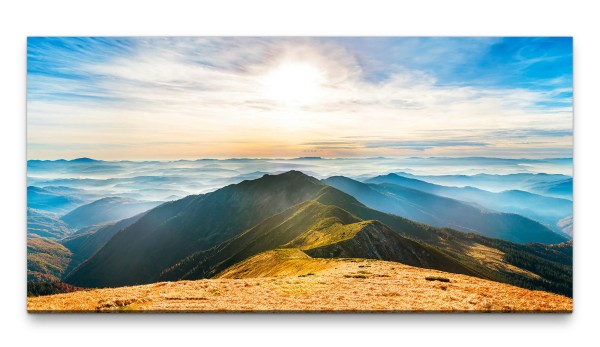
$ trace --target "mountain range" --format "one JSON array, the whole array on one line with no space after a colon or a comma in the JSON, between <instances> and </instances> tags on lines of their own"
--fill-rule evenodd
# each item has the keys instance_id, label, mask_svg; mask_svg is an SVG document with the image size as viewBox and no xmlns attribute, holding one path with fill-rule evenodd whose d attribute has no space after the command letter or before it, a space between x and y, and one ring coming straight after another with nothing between
<instances>
[{"instance_id":1,"label":"mountain range","mask_svg":"<svg viewBox=\"0 0 600 347\"><path fill-rule=\"evenodd\" d=\"M469 187L474 187L485 190L497 192L507 190L526 190L535 193L535 186L553 186L561 183L563 191L560 197L566 198L572 195L572 177L561 174L531 173L499 174L452 175L416 175L404 172L398 172L397 175L446 186ZM536 191L541 194L543 191L539 189Z\"/></svg>"},{"instance_id":2,"label":"mountain range","mask_svg":"<svg viewBox=\"0 0 600 347\"><path fill-rule=\"evenodd\" d=\"M573 200L573 178L567 178L562 180L549 182L540 182L531 184L525 188L529 191L543 195Z\"/></svg>"},{"instance_id":3,"label":"mountain range","mask_svg":"<svg viewBox=\"0 0 600 347\"><path fill-rule=\"evenodd\" d=\"M323 180L323 183L327 184L353 196L362 203L371 208L400 216L423 223L438 227L447 227L466 232L471 232L490 237L520 243L537 242L550 244L564 242L567 238L559 235L537 222L517 214L497 212L456 200L393 184L368 184L360 182L341 176L336 176Z\"/></svg>"},{"instance_id":4,"label":"mountain range","mask_svg":"<svg viewBox=\"0 0 600 347\"><path fill-rule=\"evenodd\" d=\"M559 221L573 215L573 205L572 201L565 199L548 197L519 190L511 190L494 193L472 187L452 187L439 185L391 173L387 175L374 177L365 181L365 183L382 184L391 184L432 194L478 205L491 210L510 213L516 213L541 223L550 229L567 237L569 236L561 230L563 229L558 225Z\"/></svg>"},{"instance_id":5,"label":"mountain range","mask_svg":"<svg viewBox=\"0 0 600 347\"><path fill-rule=\"evenodd\" d=\"M571 265L572 253L565 251L573 246L564 242L559 251L545 252L539 249L552 249L542 244L518 244L445 228L437 228L367 207L352 196L298 171L290 171L279 175L265 175L261 178L227 186L210 193L190 196L155 207L129 225L116 232L108 242L64 278L67 283L83 287L110 287L148 283L163 279L176 280L212 277L239 261L262 252L274 249L296 249L313 257L357 257L398 261L417 266L456 272L530 288L547 290L570 295L572 269Z\"/></svg>"},{"instance_id":6,"label":"mountain range","mask_svg":"<svg viewBox=\"0 0 600 347\"><path fill-rule=\"evenodd\" d=\"M29 186L27 189L27 203L29 208L56 213L65 213L85 203L84 201L79 198L64 194L48 189L33 186Z\"/></svg>"}]
</instances>

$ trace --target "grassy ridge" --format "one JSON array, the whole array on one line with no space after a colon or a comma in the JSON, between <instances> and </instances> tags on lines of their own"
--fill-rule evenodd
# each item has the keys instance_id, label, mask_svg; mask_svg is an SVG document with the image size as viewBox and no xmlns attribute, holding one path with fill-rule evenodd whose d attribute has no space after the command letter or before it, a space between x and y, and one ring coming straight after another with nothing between
<instances>
[{"instance_id":1,"label":"grassy ridge","mask_svg":"<svg viewBox=\"0 0 600 347\"><path fill-rule=\"evenodd\" d=\"M428 267L469 274L469 271L443 254L435 250L401 236L377 221L363 221L336 206L322 204L316 201L309 201L293 207L268 219L264 222L215 248L208 251L197 252L164 271L158 280L194 279L211 277L227 267L262 252L281 247L300 248L312 256L323 258L346 257L392 260L415 266Z\"/></svg>"}]
</instances>

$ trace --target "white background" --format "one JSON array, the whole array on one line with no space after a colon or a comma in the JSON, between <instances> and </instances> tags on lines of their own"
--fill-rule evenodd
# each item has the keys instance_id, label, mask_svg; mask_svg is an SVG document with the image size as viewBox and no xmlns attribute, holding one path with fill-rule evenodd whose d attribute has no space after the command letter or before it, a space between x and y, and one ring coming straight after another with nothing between
<instances>
[{"instance_id":1,"label":"white background","mask_svg":"<svg viewBox=\"0 0 600 347\"><path fill-rule=\"evenodd\" d=\"M198 1L128 1L124 0L82 1L47 0L43 1L3 1L0 6L0 105L2 153L1 236L0 314L3 345L27 344L100 346L134 344L173 346L226 344L247 345L368 345L499 346L512 345L559 346L596 344L600 288L598 265L599 243L598 210L598 104L600 97L597 86L600 61L597 18L598 12L593 1L512 1L345 1L261 1L213 1L209 4ZM573 314L274 314L100 315L31 315L26 313L26 191L25 187L26 153L25 83L26 79L26 36L79 36L176 35L219 35L420 36L574 36L575 124L575 310Z\"/></svg>"}]
</instances>

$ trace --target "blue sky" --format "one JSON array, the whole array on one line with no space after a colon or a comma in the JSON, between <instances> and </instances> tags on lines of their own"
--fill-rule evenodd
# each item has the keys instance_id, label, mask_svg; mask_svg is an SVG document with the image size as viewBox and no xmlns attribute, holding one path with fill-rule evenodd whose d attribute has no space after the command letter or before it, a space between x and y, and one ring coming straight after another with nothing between
<instances>
[{"instance_id":1,"label":"blue sky","mask_svg":"<svg viewBox=\"0 0 600 347\"><path fill-rule=\"evenodd\" d=\"M161 159L219 157L293 157L305 154L335 157L408 156L570 157L572 152L572 38L387 38L186 38L141 38L28 38L28 156L32 159L71 158L85 156L106 159Z\"/></svg>"}]
</instances>

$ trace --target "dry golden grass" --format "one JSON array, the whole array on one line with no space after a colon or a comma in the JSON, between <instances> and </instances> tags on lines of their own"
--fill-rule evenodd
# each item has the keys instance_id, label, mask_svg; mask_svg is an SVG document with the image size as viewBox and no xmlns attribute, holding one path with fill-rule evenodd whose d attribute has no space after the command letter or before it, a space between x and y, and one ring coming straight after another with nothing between
<instances>
[{"instance_id":1,"label":"dry golden grass","mask_svg":"<svg viewBox=\"0 0 600 347\"><path fill-rule=\"evenodd\" d=\"M273 277L294 276L292 277L311 275L337 266L339 260L328 258L312 258L297 248L282 248L264 252L249 258L230 267L218 274L215 278L228 278L232 279L241 278Z\"/></svg>"},{"instance_id":2,"label":"dry golden grass","mask_svg":"<svg viewBox=\"0 0 600 347\"><path fill-rule=\"evenodd\" d=\"M323 224L326 225L318 225L299 236L284 246L295 247L304 250L316 248L351 239L368 224L372 223L372 221L363 221L350 224L342 224L338 222L328 225L329 220L325 220Z\"/></svg>"},{"instance_id":3,"label":"dry golden grass","mask_svg":"<svg viewBox=\"0 0 600 347\"><path fill-rule=\"evenodd\" d=\"M358 259L294 259L283 254L284 261L300 261L302 265L293 266L294 275L271 277L221 278L192 281L166 282L130 287L84 291L49 296L28 298L27 308L29 312L102 311L273 311L491 311L514 312L525 311L572 312L572 299L543 291L533 291L509 285L467 276L413 267L393 262ZM222 277L242 275L231 268L221 273ZM446 278L450 282L442 282Z\"/></svg>"}]
</instances>

